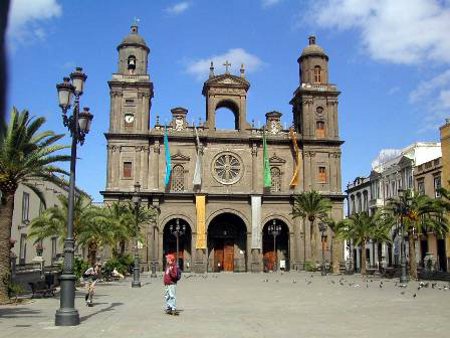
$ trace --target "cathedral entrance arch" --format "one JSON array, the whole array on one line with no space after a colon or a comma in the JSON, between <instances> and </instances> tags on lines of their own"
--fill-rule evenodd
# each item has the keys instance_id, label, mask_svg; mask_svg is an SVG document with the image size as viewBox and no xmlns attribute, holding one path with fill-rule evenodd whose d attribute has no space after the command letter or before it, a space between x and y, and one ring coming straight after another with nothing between
<instances>
[{"instance_id":1,"label":"cathedral entrance arch","mask_svg":"<svg viewBox=\"0 0 450 338\"><path fill-rule=\"evenodd\" d=\"M217 130L224 129L230 129L239 130L239 107L231 100L222 100L217 104L215 112L216 120L216 126L215 126Z\"/></svg>"},{"instance_id":2,"label":"cathedral entrance arch","mask_svg":"<svg viewBox=\"0 0 450 338\"><path fill-rule=\"evenodd\" d=\"M279 219L271 219L264 224L262 237L263 243L262 242L263 254L263 265L264 271L289 270L290 259L289 254L289 229L285 222Z\"/></svg>"},{"instance_id":3,"label":"cathedral entrance arch","mask_svg":"<svg viewBox=\"0 0 450 338\"><path fill-rule=\"evenodd\" d=\"M238 216L231 213L222 213L212 219L209 225L207 237L208 245L208 271L216 272L227 271L246 271L246 254L247 232L245 222Z\"/></svg>"},{"instance_id":4,"label":"cathedral entrance arch","mask_svg":"<svg viewBox=\"0 0 450 338\"><path fill-rule=\"evenodd\" d=\"M192 248L191 241L192 235L192 231L190 226L188 222L183 219L179 218L172 218L164 225L163 236L163 265L165 268L166 262L166 255L169 254L177 255L177 234L176 230L178 229L178 261L179 267L183 270L190 270Z\"/></svg>"}]
</instances>

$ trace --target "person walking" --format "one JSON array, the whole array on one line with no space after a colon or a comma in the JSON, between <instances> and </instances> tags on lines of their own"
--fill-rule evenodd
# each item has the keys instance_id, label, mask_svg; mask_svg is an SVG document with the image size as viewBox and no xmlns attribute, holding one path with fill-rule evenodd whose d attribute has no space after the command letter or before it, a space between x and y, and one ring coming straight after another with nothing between
<instances>
[{"instance_id":1,"label":"person walking","mask_svg":"<svg viewBox=\"0 0 450 338\"><path fill-rule=\"evenodd\" d=\"M173 254L168 254L166 257L167 265L164 274L163 279L165 287L165 304L166 302L165 311L166 313L172 315L177 315L180 313L176 309L176 287L177 283L181 276L179 268L175 262L175 258Z\"/></svg>"}]
</instances>

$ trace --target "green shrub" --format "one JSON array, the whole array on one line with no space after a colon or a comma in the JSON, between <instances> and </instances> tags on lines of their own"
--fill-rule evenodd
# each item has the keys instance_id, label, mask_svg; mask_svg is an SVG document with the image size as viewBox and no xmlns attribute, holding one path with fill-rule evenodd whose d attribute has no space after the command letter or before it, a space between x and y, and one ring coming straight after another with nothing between
<instances>
[{"instance_id":1,"label":"green shrub","mask_svg":"<svg viewBox=\"0 0 450 338\"><path fill-rule=\"evenodd\" d=\"M74 262L74 273L78 280L82 277L83 273L89 268L89 263L81 258L77 257L75 257Z\"/></svg>"},{"instance_id":2,"label":"green shrub","mask_svg":"<svg viewBox=\"0 0 450 338\"><path fill-rule=\"evenodd\" d=\"M14 297L17 302L17 300L18 295L25 293L25 291L24 287L20 284L14 282L10 282L8 285L8 294L9 298L13 298Z\"/></svg>"},{"instance_id":3,"label":"green shrub","mask_svg":"<svg viewBox=\"0 0 450 338\"><path fill-rule=\"evenodd\" d=\"M304 263L304 267L305 271L307 271L312 272L317 271L316 264L311 261L305 261Z\"/></svg>"},{"instance_id":4,"label":"green shrub","mask_svg":"<svg viewBox=\"0 0 450 338\"><path fill-rule=\"evenodd\" d=\"M106 275L110 275L112 271L116 268L118 272L122 273L123 274L127 274L131 271L133 266L134 260L133 256L130 254L124 254L122 255L117 256L119 257L109 259L103 266L103 271Z\"/></svg>"}]
</instances>

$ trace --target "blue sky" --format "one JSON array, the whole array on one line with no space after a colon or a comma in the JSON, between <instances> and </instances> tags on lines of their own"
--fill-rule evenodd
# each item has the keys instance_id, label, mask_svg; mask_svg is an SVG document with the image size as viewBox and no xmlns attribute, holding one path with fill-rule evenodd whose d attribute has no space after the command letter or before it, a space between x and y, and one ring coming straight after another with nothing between
<instances>
[{"instance_id":1,"label":"blue sky","mask_svg":"<svg viewBox=\"0 0 450 338\"><path fill-rule=\"evenodd\" d=\"M117 46L127 34L134 18L139 18L139 31L150 47L149 72L155 88L155 96L152 102L151 119L153 125L158 114L162 123L169 120L171 107L182 106L189 110L188 121L205 119L204 99L200 92L209 70L209 60L215 60L216 74L224 71L223 63L227 58L232 64L232 72L237 73L241 62L245 63L247 79L251 82L247 105L248 119L262 124L266 112L276 110L283 113L282 121L290 126L292 119L290 100L299 83L297 59L311 34L317 35L317 43L325 49L330 59L329 66L330 82L335 83L342 92L339 99L340 136L344 140L342 162L344 186L358 175L368 175L372 162L383 149L402 148L416 141L439 141L439 127L450 113L450 0L310 0L191 0L187 1L157 0L96 0L12 0L8 35L9 61L9 84L8 107L16 107L47 118L47 128L60 133L67 133L62 124L54 85L78 66L82 66L88 76L81 106L88 106L95 115L92 127L84 146L78 148L77 185L94 197L97 202L103 200L98 191L105 189L106 143L103 133L109 128L109 91L107 82L117 69Z\"/></svg>"}]
</instances>

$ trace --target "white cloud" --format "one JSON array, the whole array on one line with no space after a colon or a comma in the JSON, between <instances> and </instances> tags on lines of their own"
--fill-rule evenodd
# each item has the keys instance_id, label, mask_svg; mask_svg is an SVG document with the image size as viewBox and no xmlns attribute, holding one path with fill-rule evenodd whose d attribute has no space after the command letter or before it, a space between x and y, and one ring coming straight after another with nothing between
<instances>
[{"instance_id":1,"label":"white cloud","mask_svg":"<svg viewBox=\"0 0 450 338\"><path fill-rule=\"evenodd\" d=\"M262 6L263 8L267 8L275 5L281 2L283 0L262 0Z\"/></svg>"},{"instance_id":2,"label":"white cloud","mask_svg":"<svg viewBox=\"0 0 450 338\"><path fill-rule=\"evenodd\" d=\"M216 55L188 63L186 71L190 74L195 76L198 81L206 80L208 77L211 60L214 63L216 75L225 71L223 64L227 61L231 64L230 72L238 75L241 64L244 64L245 70L250 73L259 70L264 64L260 58L247 52L241 48L234 48L221 55Z\"/></svg>"},{"instance_id":3,"label":"white cloud","mask_svg":"<svg viewBox=\"0 0 450 338\"><path fill-rule=\"evenodd\" d=\"M450 69L447 70L438 75L433 78L423 81L410 93L409 98L410 103L417 105L426 112L422 125L419 132L424 132L435 129L441 125L445 118L450 117Z\"/></svg>"},{"instance_id":4,"label":"white cloud","mask_svg":"<svg viewBox=\"0 0 450 338\"><path fill-rule=\"evenodd\" d=\"M21 42L37 40L44 40L46 36L45 28L42 25L43 22L50 19L61 16L62 12L62 8L57 0L12 0L9 14L8 35L15 41Z\"/></svg>"},{"instance_id":5,"label":"white cloud","mask_svg":"<svg viewBox=\"0 0 450 338\"><path fill-rule=\"evenodd\" d=\"M169 14L174 15L178 15L184 12L190 7L190 3L188 2L181 2L167 8L166 9L165 11Z\"/></svg>"},{"instance_id":6,"label":"white cloud","mask_svg":"<svg viewBox=\"0 0 450 338\"><path fill-rule=\"evenodd\" d=\"M372 169L374 169L381 164L385 163L393 159L401 154L401 149L382 149L378 155L372 162Z\"/></svg>"},{"instance_id":7,"label":"white cloud","mask_svg":"<svg viewBox=\"0 0 450 338\"><path fill-rule=\"evenodd\" d=\"M450 62L450 39L448 35L450 28L450 14L449 1L411 0L380 0L376 1L370 0L316 0L305 17L308 21L325 28L337 28L342 30L357 29L361 35L363 47L373 59L403 64L412 64L426 62L431 60L441 62Z\"/></svg>"}]
</instances>

